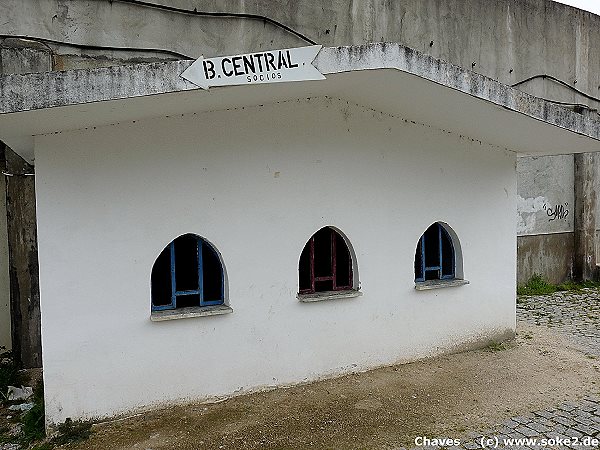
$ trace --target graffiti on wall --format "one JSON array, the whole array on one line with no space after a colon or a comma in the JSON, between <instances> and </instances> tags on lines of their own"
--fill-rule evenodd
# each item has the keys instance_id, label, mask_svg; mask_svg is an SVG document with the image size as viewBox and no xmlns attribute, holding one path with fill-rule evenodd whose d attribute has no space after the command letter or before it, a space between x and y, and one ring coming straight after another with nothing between
<instances>
[{"instance_id":1,"label":"graffiti on wall","mask_svg":"<svg viewBox=\"0 0 600 450\"><path fill-rule=\"evenodd\" d=\"M565 220L569 214L568 206L568 202L561 204L557 204L553 207L548 207L547 204L542 205L544 209L549 218L548 221L551 222L555 220Z\"/></svg>"},{"instance_id":2,"label":"graffiti on wall","mask_svg":"<svg viewBox=\"0 0 600 450\"><path fill-rule=\"evenodd\" d=\"M553 199L543 196L524 198L517 194L517 235L531 235L545 233L572 232L574 227L573 220L574 214L572 210L573 200L569 198L555 198Z\"/></svg>"}]
</instances>

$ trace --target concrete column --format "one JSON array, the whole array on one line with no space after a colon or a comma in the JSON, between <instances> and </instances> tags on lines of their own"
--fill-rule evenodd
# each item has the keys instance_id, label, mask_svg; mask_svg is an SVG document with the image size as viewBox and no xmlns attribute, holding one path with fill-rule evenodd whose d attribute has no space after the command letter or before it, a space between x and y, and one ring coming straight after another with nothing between
<instances>
[{"instance_id":1,"label":"concrete column","mask_svg":"<svg viewBox=\"0 0 600 450\"><path fill-rule=\"evenodd\" d=\"M6 175L6 198L7 226L9 257L10 301L12 337L12 350L19 364L25 368L42 367L41 350L41 322L37 241L37 230L35 200L35 179L33 175L33 167L26 162L5 145L0 142L0 152L3 170L10 175Z\"/></svg>"},{"instance_id":2,"label":"concrete column","mask_svg":"<svg viewBox=\"0 0 600 450\"><path fill-rule=\"evenodd\" d=\"M4 194L6 190L6 181L4 176L0 174L0 346L8 349L12 349L10 302L9 262L8 238L7 229L6 198Z\"/></svg>"},{"instance_id":3,"label":"concrete column","mask_svg":"<svg viewBox=\"0 0 600 450\"><path fill-rule=\"evenodd\" d=\"M6 208L6 224L9 260L8 267L10 290L10 327L12 349L18 363L25 368L42 367L41 350L41 322L37 244L37 230L35 200L35 177L27 174L33 174L33 167L0 142L0 160L2 169L13 176L5 176ZM47 46L18 39L6 38L0 40L0 74L11 74L41 72L52 70L52 55ZM2 255L3 241L0 245L0 259ZM0 241L3 238L0 224ZM4 273L0 273L0 282Z\"/></svg>"},{"instance_id":4,"label":"concrete column","mask_svg":"<svg viewBox=\"0 0 600 450\"><path fill-rule=\"evenodd\" d=\"M594 153L574 154L574 191L575 195L574 220L574 247L573 278L578 281L595 279L597 275L595 248L596 210L596 196L595 181L597 176L596 157Z\"/></svg>"}]
</instances>

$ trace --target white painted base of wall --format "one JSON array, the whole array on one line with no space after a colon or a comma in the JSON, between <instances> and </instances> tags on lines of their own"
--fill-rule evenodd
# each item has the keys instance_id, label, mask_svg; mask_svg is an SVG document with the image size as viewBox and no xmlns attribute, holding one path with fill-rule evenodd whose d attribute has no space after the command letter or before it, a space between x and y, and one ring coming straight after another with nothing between
<instances>
[{"instance_id":1,"label":"white painted base of wall","mask_svg":"<svg viewBox=\"0 0 600 450\"><path fill-rule=\"evenodd\" d=\"M512 152L334 99L311 99L243 109L149 120L35 138L44 371L47 421L53 424L67 419L102 417L173 402L183 402L296 383L471 348L512 335L515 329L516 193L515 156ZM169 242L183 233L195 233L207 239L220 251L226 268L226 295L232 314L157 322L150 321L150 272L156 257ZM362 296L350 299L305 303L298 301L298 259L311 234L327 224L340 229L354 247ZM436 220L449 224L460 239L467 286L424 291L414 289L414 255L419 236Z\"/></svg>"}]
</instances>

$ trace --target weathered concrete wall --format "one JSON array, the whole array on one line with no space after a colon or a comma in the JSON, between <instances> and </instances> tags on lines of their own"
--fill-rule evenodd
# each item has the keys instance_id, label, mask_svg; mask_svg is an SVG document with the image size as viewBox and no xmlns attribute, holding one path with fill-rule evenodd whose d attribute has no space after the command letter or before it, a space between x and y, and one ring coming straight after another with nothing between
<instances>
[{"instance_id":1,"label":"weathered concrete wall","mask_svg":"<svg viewBox=\"0 0 600 450\"><path fill-rule=\"evenodd\" d=\"M534 274L541 274L553 282L558 283L570 278L594 278L598 250L597 225L595 218L600 206L600 200L596 194L600 186L600 182L595 169L599 160L591 154L583 157L587 163L580 170L577 178L573 154L543 157L524 157L518 158L517 170L518 174L517 201L518 266L517 273L518 283L524 283ZM579 235L580 248L578 258L580 265L574 264L577 253L574 239L575 223L577 217L581 217ZM579 214L576 213L576 190L579 194Z\"/></svg>"},{"instance_id":2,"label":"weathered concrete wall","mask_svg":"<svg viewBox=\"0 0 600 450\"><path fill-rule=\"evenodd\" d=\"M557 284L572 278L573 272L574 235L572 233L563 233L519 236L517 239L517 284L524 284L535 274L542 275L549 281Z\"/></svg>"},{"instance_id":3,"label":"weathered concrete wall","mask_svg":"<svg viewBox=\"0 0 600 450\"><path fill-rule=\"evenodd\" d=\"M559 155L544 157L519 157L517 164L517 281L521 285L535 274L542 275L553 283L560 283L571 278L573 274L574 230L574 155Z\"/></svg>"},{"instance_id":4,"label":"weathered concrete wall","mask_svg":"<svg viewBox=\"0 0 600 450\"><path fill-rule=\"evenodd\" d=\"M600 84L600 71L593 69L600 66L600 17L549 0L401 0L392 2L343 0L292 2L285 0L259 0L254 2L181 0L155 0L154 3L190 10L257 15L273 19L316 42L326 46L360 44L368 42L388 41L397 42L497 79L506 84L513 84L535 75L549 74L596 97ZM55 52L55 67L61 68L129 62L133 58L145 59L149 57L182 58L171 54L147 51L152 48L172 51L195 58L202 54L207 57L263 49L305 45L307 40L268 21L238 17L211 17L167 11L134 5L121 1L101 1L23 0L17 9L11 0L1 0L0 15L6 18L0 26L0 34L28 36L92 46L102 46L126 50L76 48L46 43ZM533 94L565 101L597 104L548 79L536 79L519 86ZM128 48L147 49L142 52L131 52Z\"/></svg>"},{"instance_id":5,"label":"weathered concrete wall","mask_svg":"<svg viewBox=\"0 0 600 450\"><path fill-rule=\"evenodd\" d=\"M48 49L31 42L27 43L13 39L2 39L0 42L0 74L18 74L33 73L52 69L52 54Z\"/></svg>"},{"instance_id":6,"label":"weathered concrete wall","mask_svg":"<svg viewBox=\"0 0 600 450\"><path fill-rule=\"evenodd\" d=\"M535 157L518 157L517 172L518 176L517 197L517 236L573 232L574 228L574 170L573 155L557 155L559 156Z\"/></svg>"}]
</instances>

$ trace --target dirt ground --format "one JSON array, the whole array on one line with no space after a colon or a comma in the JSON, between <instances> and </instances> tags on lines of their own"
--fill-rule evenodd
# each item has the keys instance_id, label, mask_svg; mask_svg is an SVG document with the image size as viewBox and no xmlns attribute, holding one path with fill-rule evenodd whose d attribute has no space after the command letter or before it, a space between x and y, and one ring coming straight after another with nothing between
<instances>
[{"instance_id":1,"label":"dirt ground","mask_svg":"<svg viewBox=\"0 0 600 450\"><path fill-rule=\"evenodd\" d=\"M600 361L590 355L586 356L563 337L543 327L521 325L515 342L495 351L488 349L441 357L297 387L238 397L217 404L194 404L169 408L94 426L94 433L88 441L68 448L77 450L172 449L390 449L403 445L411 448L415 436L460 438L468 432L487 428L512 416L555 405L563 401L575 401L585 394L600 394Z\"/></svg>"}]
</instances>

